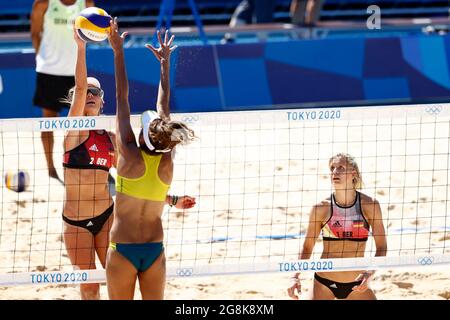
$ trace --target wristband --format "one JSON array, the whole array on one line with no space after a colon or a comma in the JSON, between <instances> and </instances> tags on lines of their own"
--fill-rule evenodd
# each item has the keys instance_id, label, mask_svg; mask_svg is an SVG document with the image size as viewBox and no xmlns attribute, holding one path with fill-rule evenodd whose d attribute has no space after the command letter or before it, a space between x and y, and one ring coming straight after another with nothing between
<instances>
[{"instance_id":1,"label":"wristband","mask_svg":"<svg viewBox=\"0 0 450 320\"><path fill-rule=\"evenodd\" d=\"M171 205L171 207L177 204L179 197L175 195L173 195L169 197L171 197L170 207Z\"/></svg>"}]
</instances>

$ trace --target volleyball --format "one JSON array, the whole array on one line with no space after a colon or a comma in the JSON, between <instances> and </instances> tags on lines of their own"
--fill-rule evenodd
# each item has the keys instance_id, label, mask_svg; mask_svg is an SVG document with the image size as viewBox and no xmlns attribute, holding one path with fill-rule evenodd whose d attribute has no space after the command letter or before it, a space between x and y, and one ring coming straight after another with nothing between
<instances>
[{"instance_id":1,"label":"volleyball","mask_svg":"<svg viewBox=\"0 0 450 320\"><path fill-rule=\"evenodd\" d=\"M11 190L16 192L20 192L24 191L28 188L30 179L29 180L29 176L28 172L21 170L17 170L19 171L12 171L6 172L5 177L5 184L7 188Z\"/></svg>"},{"instance_id":2,"label":"volleyball","mask_svg":"<svg viewBox=\"0 0 450 320\"><path fill-rule=\"evenodd\" d=\"M76 17L75 22L75 27L80 38L87 42L100 42L107 39L110 26L110 22L111 18L105 10L95 7L88 7L80 12L80 14Z\"/></svg>"}]
</instances>

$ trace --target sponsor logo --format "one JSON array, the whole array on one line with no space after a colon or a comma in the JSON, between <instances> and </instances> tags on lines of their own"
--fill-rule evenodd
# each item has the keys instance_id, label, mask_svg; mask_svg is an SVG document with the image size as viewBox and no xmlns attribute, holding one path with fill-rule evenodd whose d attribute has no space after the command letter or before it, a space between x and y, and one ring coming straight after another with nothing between
<instances>
[{"instance_id":1,"label":"sponsor logo","mask_svg":"<svg viewBox=\"0 0 450 320\"><path fill-rule=\"evenodd\" d=\"M342 227L342 226L339 221L335 221L337 222L333 223L332 227Z\"/></svg>"},{"instance_id":2,"label":"sponsor logo","mask_svg":"<svg viewBox=\"0 0 450 320\"><path fill-rule=\"evenodd\" d=\"M88 149L92 151L98 152L98 148L97 148L96 144L94 144Z\"/></svg>"}]
</instances>

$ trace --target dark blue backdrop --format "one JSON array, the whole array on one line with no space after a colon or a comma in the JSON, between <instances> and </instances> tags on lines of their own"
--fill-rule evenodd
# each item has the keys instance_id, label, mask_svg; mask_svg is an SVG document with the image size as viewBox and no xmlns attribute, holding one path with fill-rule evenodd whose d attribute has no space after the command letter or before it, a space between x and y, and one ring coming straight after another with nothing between
<instances>
[{"instance_id":1,"label":"dark blue backdrop","mask_svg":"<svg viewBox=\"0 0 450 320\"><path fill-rule=\"evenodd\" d=\"M205 46L181 46L175 52L172 58L171 81L172 90L171 103L173 112L222 111L248 109L274 108L293 103L297 107L311 103L320 105L385 103L394 101L398 103L444 101L450 99L450 36L421 36L381 38L348 38L265 43ZM40 110L31 104L35 86L34 53L0 53L0 118L40 116ZM152 53L145 48L126 48L127 71L130 82L130 101L133 114L155 106L159 77L159 66ZM88 53L88 73L99 78L106 92L105 113L110 114L115 113L113 54L110 48L89 48Z\"/></svg>"}]
</instances>

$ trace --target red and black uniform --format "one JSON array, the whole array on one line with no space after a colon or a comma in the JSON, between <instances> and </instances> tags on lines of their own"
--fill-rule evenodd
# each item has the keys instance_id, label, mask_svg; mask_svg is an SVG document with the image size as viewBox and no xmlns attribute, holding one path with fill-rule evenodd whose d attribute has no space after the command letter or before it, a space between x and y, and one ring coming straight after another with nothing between
<instances>
[{"instance_id":1,"label":"red and black uniform","mask_svg":"<svg viewBox=\"0 0 450 320\"><path fill-rule=\"evenodd\" d=\"M327 222L322 227L323 240L334 241L338 240L361 241L367 241L370 227L362 212L360 201L360 193L356 192L355 202L350 207L344 207L337 204L333 193L331 196L331 215Z\"/></svg>"},{"instance_id":2,"label":"red and black uniform","mask_svg":"<svg viewBox=\"0 0 450 320\"><path fill-rule=\"evenodd\" d=\"M67 168L86 169L99 169L107 171L114 165L114 146L108 133L105 131L90 130L88 139L73 149L65 152L63 162L63 166Z\"/></svg>"},{"instance_id":3,"label":"red and black uniform","mask_svg":"<svg viewBox=\"0 0 450 320\"><path fill-rule=\"evenodd\" d=\"M358 241L363 242L367 241L370 229L370 225L364 216L361 206L360 197L360 193L356 191L356 195L354 203L348 207L344 207L337 204L333 193L331 196L331 202L330 211L331 215L327 222L322 227L322 235L324 241ZM330 289L337 299L345 299L353 291L352 288L361 284L362 280L346 283L338 282L327 279L315 274L314 277L318 282Z\"/></svg>"},{"instance_id":4,"label":"red and black uniform","mask_svg":"<svg viewBox=\"0 0 450 320\"><path fill-rule=\"evenodd\" d=\"M64 153L63 164L64 168L85 169L98 169L108 171L114 164L115 157L113 144L108 133L104 130L91 130L87 139L75 148ZM63 220L68 224L87 229L95 236L102 228L105 223L113 212L113 204L106 211L101 214L90 219L78 220L71 220L63 215Z\"/></svg>"}]
</instances>

